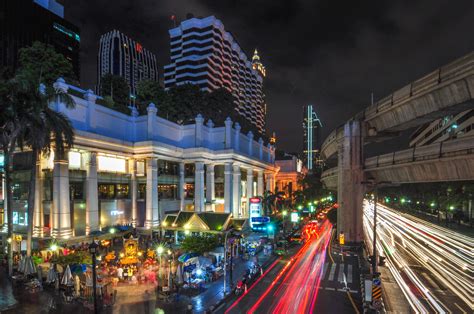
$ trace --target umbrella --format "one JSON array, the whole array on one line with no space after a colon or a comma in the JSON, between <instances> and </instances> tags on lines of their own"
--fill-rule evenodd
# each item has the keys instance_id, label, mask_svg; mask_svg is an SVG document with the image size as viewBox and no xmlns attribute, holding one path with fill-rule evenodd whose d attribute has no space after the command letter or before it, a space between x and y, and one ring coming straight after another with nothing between
<instances>
[{"instance_id":1,"label":"umbrella","mask_svg":"<svg viewBox=\"0 0 474 314\"><path fill-rule=\"evenodd\" d=\"M61 284L66 285L72 285L73 283L73 279L71 271L69 265L67 265L66 270L64 272L63 276L61 280Z\"/></svg>"},{"instance_id":2,"label":"umbrella","mask_svg":"<svg viewBox=\"0 0 474 314\"><path fill-rule=\"evenodd\" d=\"M182 266L179 264L178 263L176 274L176 280L178 284L184 283L183 282L183 277Z\"/></svg>"},{"instance_id":3,"label":"umbrella","mask_svg":"<svg viewBox=\"0 0 474 314\"><path fill-rule=\"evenodd\" d=\"M54 268L53 264L51 264L47 274L46 281L47 283L51 283L56 281L58 278L57 273Z\"/></svg>"},{"instance_id":4,"label":"umbrella","mask_svg":"<svg viewBox=\"0 0 474 314\"><path fill-rule=\"evenodd\" d=\"M190 259L191 258L198 256L200 255L196 253L185 253L178 257L178 261L182 262L183 263Z\"/></svg>"},{"instance_id":5,"label":"umbrella","mask_svg":"<svg viewBox=\"0 0 474 314\"><path fill-rule=\"evenodd\" d=\"M24 274L26 275L35 274L36 272L36 268L34 263L30 255L25 258L24 264L25 262L24 270Z\"/></svg>"},{"instance_id":6,"label":"umbrella","mask_svg":"<svg viewBox=\"0 0 474 314\"><path fill-rule=\"evenodd\" d=\"M76 296L79 296L80 294L80 280L78 275L75 275L74 280L74 287Z\"/></svg>"}]
</instances>

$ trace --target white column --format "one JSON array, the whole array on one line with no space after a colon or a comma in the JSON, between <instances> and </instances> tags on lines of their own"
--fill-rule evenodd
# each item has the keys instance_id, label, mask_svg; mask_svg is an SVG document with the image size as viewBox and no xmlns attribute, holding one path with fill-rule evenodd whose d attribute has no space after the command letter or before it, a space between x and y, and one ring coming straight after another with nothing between
<instances>
[{"instance_id":1,"label":"white column","mask_svg":"<svg viewBox=\"0 0 474 314\"><path fill-rule=\"evenodd\" d=\"M158 171L157 158L148 158L146 161L146 176L147 174L146 183L146 207L145 228L148 229L155 227L159 225L158 198Z\"/></svg>"},{"instance_id":2,"label":"white column","mask_svg":"<svg viewBox=\"0 0 474 314\"><path fill-rule=\"evenodd\" d=\"M212 202L215 198L215 165L213 164L207 164L206 167L206 200L208 203L212 203ZM215 204L212 204L212 211L215 211Z\"/></svg>"},{"instance_id":3,"label":"white column","mask_svg":"<svg viewBox=\"0 0 474 314\"><path fill-rule=\"evenodd\" d=\"M185 195L184 191L185 183L185 166L184 162L181 162L179 165L179 185L178 189L180 200L180 210L183 211L184 209L184 203Z\"/></svg>"},{"instance_id":4,"label":"white column","mask_svg":"<svg viewBox=\"0 0 474 314\"><path fill-rule=\"evenodd\" d=\"M263 171L258 171L257 186L257 195L259 196L263 196L264 192L264 182Z\"/></svg>"},{"instance_id":5,"label":"white column","mask_svg":"<svg viewBox=\"0 0 474 314\"><path fill-rule=\"evenodd\" d=\"M98 195L98 187L97 164L97 152L90 152L86 159L86 235L90 234L90 232L99 230L100 223L99 222Z\"/></svg>"},{"instance_id":6,"label":"white column","mask_svg":"<svg viewBox=\"0 0 474 314\"><path fill-rule=\"evenodd\" d=\"M232 168L233 164L231 162L229 163L225 163L224 167L224 209L225 213L232 213Z\"/></svg>"},{"instance_id":7,"label":"white column","mask_svg":"<svg viewBox=\"0 0 474 314\"><path fill-rule=\"evenodd\" d=\"M253 194L253 170L252 168L248 168L247 171L247 187L246 191L247 197L247 206L246 211L244 214L245 217L249 217L250 197L251 199L254 195Z\"/></svg>"},{"instance_id":8,"label":"white column","mask_svg":"<svg viewBox=\"0 0 474 314\"><path fill-rule=\"evenodd\" d=\"M36 167L35 190L34 210L33 221L33 237L44 237L44 224L43 201L43 176L41 164L41 159L37 161Z\"/></svg>"},{"instance_id":9,"label":"white column","mask_svg":"<svg viewBox=\"0 0 474 314\"><path fill-rule=\"evenodd\" d=\"M134 229L137 225L137 206L138 190L137 175L136 177L137 171L137 165L136 160L130 158L129 163L129 171L131 175L131 198L132 216L132 220L131 222Z\"/></svg>"},{"instance_id":10,"label":"white column","mask_svg":"<svg viewBox=\"0 0 474 314\"><path fill-rule=\"evenodd\" d=\"M274 175L271 173L267 173L266 176L266 190L272 192L273 194L274 190L274 183L275 185L274 179Z\"/></svg>"},{"instance_id":11,"label":"white column","mask_svg":"<svg viewBox=\"0 0 474 314\"><path fill-rule=\"evenodd\" d=\"M194 211L196 212L200 212L204 211L204 163L202 162L196 162L195 165L195 186L194 195L195 199L194 201L195 207Z\"/></svg>"},{"instance_id":12,"label":"white column","mask_svg":"<svg viewBox=\"0 0 474 314\"><path fill-rule=\"evenodd\" d=\"M238 165L234 165L233 168L233 174L232 178L233 182L233 197L232 195L233 205L232 211L234 217L237 218L242 216L241 207L241 173L240 166Z\"/></svg>"},{"instance_id":13,"label":"white column","mask_svg":"<svg viewBox=\"0 0 474 314\"><path fill-rule=\"evenodd\" d=\"M69 238L72 234L71 226L70 207L69 175L68 162L67 158L60 158L56 152L54 160L53 175L53 189L52 216L52 230L51 234L53 238ZM67 157L67 151L63 154Z\"/></svg>"}]
</instances>

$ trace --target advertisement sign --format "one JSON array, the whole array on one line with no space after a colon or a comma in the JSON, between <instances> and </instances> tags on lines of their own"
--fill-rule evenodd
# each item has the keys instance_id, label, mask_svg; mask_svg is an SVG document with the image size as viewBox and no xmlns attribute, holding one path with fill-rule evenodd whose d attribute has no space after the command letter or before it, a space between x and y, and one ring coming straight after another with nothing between
<instances>
[{"instance_id":1,"label":"advertisement sign","mask_svg":"<svg viewBox=\"0 0 474 314\"><path fill-rule=\"evenodd\" d=\"M251 220L252 223L269 223L270 221L270 217L264 216L262 217L252 217Z\"/></svg>"},{"instance_id":2,"label":"advertisement sign","mask_svg":"<svg viewBox=\"0 0 474 314\"><path fill-rule=\"evenodd\" d=\"M257 221L253 221L253 218L257 218L262 216L261 211L262 213L262 203L260 198L250 198L249 201L250 204L249 209L250 223L250 227L253 228L253 223Z\"/></svg>"}]
</instances>

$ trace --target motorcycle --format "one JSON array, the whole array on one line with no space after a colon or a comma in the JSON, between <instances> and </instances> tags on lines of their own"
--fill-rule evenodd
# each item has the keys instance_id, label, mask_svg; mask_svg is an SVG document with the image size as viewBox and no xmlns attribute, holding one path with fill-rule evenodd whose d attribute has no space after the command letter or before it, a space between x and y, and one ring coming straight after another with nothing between
<instances>
[{"instance_id":1,"label":"motorcycle","mask_svg":"<svg viewBox=\"0 0 474 314\"><path fill-rule=\"evenodd\" d=\"M238 281L236 286L235 291L236 296L238 296L242 294L245 290L245 276L242 280Z\"/></svg>"}]
</instances>

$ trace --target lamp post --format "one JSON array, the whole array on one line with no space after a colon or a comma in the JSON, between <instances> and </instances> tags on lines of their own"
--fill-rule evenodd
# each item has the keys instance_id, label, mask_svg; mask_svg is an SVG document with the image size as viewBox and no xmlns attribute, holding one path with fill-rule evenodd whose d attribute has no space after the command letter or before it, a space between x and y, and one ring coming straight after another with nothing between
<instances>
[{"instance_id":1,"label":"lamp post","mask_svg":"<svg viewBox=\"0 0 474 314\"><path fill-rule=\"evenodd\" d=\"M92 263L93 283L93 290L94 310L94 314L98 314L97 299L96 283L97 279L96 268L96 257L98 246L95 242L96 241L92 241L92 242L89 246L89 252L92 256Z\"/></svg>"},{"instance_id":2,"label":"lamp post","mask_svg":"<svg viewBox=\"0 0 474 314\"><path fill-rule=\"evenodd\" d=\"M223 291L224 297L226 296L226 292L227 270L227 238L228 234L233 230L231 229L226 232L225 231L224 248L224 276ZM232 268L232 265L231 266Z\"/></svg>"},{"instance_id":3,"label":"lamp post","mask_svg":"<svg viewBox=\"0 0 474 314\"><path fill-rule=\"evenodd\" d=\"M374 197L374 211L373 232L373 252L371 264L372 264L372 269L374 276L377 272L377 255L376 244L377 232L376 234L377 226L377 207L378 191L378 187L382 185L387 186L392 185L392 183L387 181L384 181L378 182L374 180L370 180L368 181L364 181L360 183L373 187Z\"/></svg>"},{"instance_id":4,"label":"lamp post","mask_svg":"<svg viewBox=\"0 0 474 314\"><path fill-rule=\"evenodd\" d=\"M288 211L287 210L283 210L282 212L283 222L283 235L285 238L286 230L286 216L288 215Z\"/></svg>"}]
</instances>

